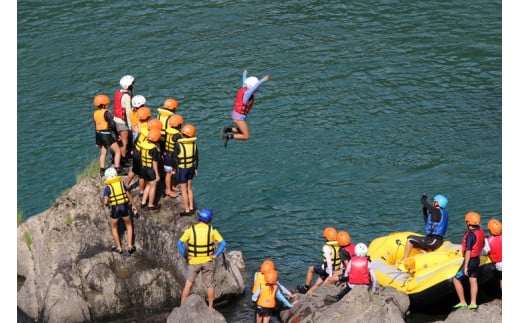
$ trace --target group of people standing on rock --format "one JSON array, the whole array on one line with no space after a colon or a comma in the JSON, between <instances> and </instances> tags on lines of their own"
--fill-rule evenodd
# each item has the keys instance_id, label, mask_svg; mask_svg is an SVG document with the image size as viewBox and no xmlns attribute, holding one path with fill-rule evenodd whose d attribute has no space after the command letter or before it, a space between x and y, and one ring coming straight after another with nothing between
<instances>
[{"instance_id":1,"label":"group of people standing on rock","mask_svg":"<svg viewBox=\"0 0 520 323\"><path fill-rule=\"evenodd\" d=\"M110 110L111 98L105 94L99 94L94 97L93 103L96 109L93 115L95 127L95 141L100 150L99 165L99 174L105 181L104 204L111 207L111 223L112 233L115 243L112 250L122 254L122 248L117 229L118 220L122 218L127 229L129 253L135 252L135 247L132 242L132 230L128 226L131 214L137 214L138 210L130 193L130 188L136 176L141 209L152 211L159 210L161 206L158 202L158 183L164 178L164 197L178 198L179 186L182 199L183 211L180 216L188 216L195 213L192 181L197 174L198 162L198 153L196 127L191 124L184 124L184 118L176 112L179 103L173 98L165 98L162 107L157 108L156 117L152 117L153 111L146 106L147 100L143 95L133 95L135 80L132 75L125 75L120 80L120 88L113 93L113 111ZM112 167L106 167L108 151L112 153ZM122 176L127 174L126 181Z\"/></svg>"}]
</instances>

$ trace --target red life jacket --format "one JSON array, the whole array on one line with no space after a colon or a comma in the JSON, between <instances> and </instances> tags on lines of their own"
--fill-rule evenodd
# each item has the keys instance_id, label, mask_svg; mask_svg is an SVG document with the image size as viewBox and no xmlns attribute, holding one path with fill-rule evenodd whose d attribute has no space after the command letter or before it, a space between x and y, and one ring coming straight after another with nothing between
<instances>
[{"instance_id":1,"label":"red life jacket","mask_svg":"<svg viewBox=\"0 0 520 323\"><path fill-rule=\"evenodd\" d=\"M122 106L121 101L123 94L130 94L121 89L119 89L115 91L114 96L114 116L121 119L125 121L127 120L126 111L124 107Z\"/></svg>"},{"instance_id":2,"label":"red life jacket","mask_svg":"<svg viewBox=\"0 0 520 323\"><path fill-rule=\"evenodd\" d=\"M352 256L350 263L350 270L348 274L348 282L351 284L355 284L370 285L370 275L368 267L368 257L358 256Z\"/></svg>"},{"instance_id":3,"label":"red life jacket","mask_svg":"<svg viewBox=\"0 0 520 323\"><path fill-rule=\"evenodd\" d=\"M464 233L464 235L462 241L462 249L465 253L466 249L466 238L469 234L471 232L475 233L476 241L471 251L470 257L472 258L477 257L479 256L484 246L484 242L485 236L484 230L481 228L478 229L472 231L468 230Z\"/></svg>"},{"instance_id":4,"label":"red life jacket","mask_svg":"<svg viewBox=\"0 0 520 323\"><path fill-rule=\"evenodd\" d=\"M253 105L254 101L254 95L251 96L249 101L244 106L243 101L244 94L247 90L247 87L241 87L237 92L236 99L235 97L234 111L235 111L240 114L247 115L251 109Z\"/></svg>"},{"instance_id":5,"label":"red life jacket","mask_svg":"<svg viewBox=\"0 0 520 323\"><path fill-rule=\"evenodd\" d=\"M355 244L351 242L349 245L343 247L343 249L349 253L352 259L353 256L355 256Z\"/></svg>"},{"instance_id":6,"label":"red life jacket","mask_svg":"<svg viewBox=\"0 0 520 323\"><path fill-rule=\"evenodd\" d=\"M496 263L498 262L502 262L502 235L497 235L499 236L491 236L487 238L490 248L489 256L492 262Z\"/></svg>"}]
</instances>

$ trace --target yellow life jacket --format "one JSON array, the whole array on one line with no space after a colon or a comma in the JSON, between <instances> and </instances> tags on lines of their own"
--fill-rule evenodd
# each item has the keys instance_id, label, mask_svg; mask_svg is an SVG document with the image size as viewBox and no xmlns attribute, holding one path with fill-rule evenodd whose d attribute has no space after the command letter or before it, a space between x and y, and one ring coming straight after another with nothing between
<instances>
[{"instance_id":1,"label":"yellow life jacket","mask_svg":"<svg viewBox=\"0 0 520 323\"><path fill-rule=\"evenodd\" d=\"M328 241L327 240L326 245L330 246L333 251L331 255L331 259L332 265L333 270L339 270L341 265L341 261L339 253L339 249L340 249L339 245L337 241ZM327 267L327 263L325 255L323 257L323 261L325 265L325 270Z\"/></svg>"},{"instance_id":2,"label":"yellow life jacket","mask_svg":"<svg viewBox=\"0 0 520 323\"><path fill-rule=\"evenodd\" d=\"M255 293L259 286L264 285L265 285L265 277L263 273L259 272L256 273L256 278L253 285L252 289L252 293Z\"/></svg>"},{"instance_id":3,"label":"yellow life jacket","mask_svg":"<svg viewBox=\"0 0 520 323\"><path fill-rule=\"evenodd\" d=\"M174 112L164 108L159 108L157 109L158 113L157 119L161 121L162 125L161 134L161 141L165 141L166 129L170 128L169 127L168 124L168 120L170 116L174 115Z\"/></svg>"},{"instance_id":4,"label":"yellow life jacket","mask_svg":"<svg viewBox=\"0 0 520 323\"><path fill-rule=\"evenodd\" d=\"M153 158L151 154L150 153L151 150L155 149L159 150L158 146L156 144L152 143L147 140L141 144L141 152L140 150L141 156L141 166L144 167L153 168Z\"/></svg>"},{"instance_id":5,"label":"yellow life jacket","mask_svg":"<svg viewBox=\"0 0 520 323\"><path fill-rule=\"evenodd\" d=\"M122 176L116 176L111 178L104 181L105 186L106 184L110 189L109 202L112 206L124 204L129 202L129 200L122 180Z\"/></svg>"},{"instance_id":6,"label":"yellow life jacket","mask_svg":"<svg viewBox=\"0 0 520 323\"><path fill-rule=\"evenodd\" d=\"M212 232L213 228L211 225L197 225L191 225L192 233L192 238L188 242L188 255L191 257L207 257L212 255L215 253L214 246L214 240Z\"/></svg>"},{"instance_id":7,"label":"yellow life jacket","mask_svg":"<svg viewBox=\"0 0 520 323\"><path fill-rule=\"evenodd\" d=\"M276 304L276 292L279 286L275 285L268 285L264 284L260 286L261 289L260 294L257 300L257 305L260 306L264 308L274 308Z\"/></svg>"},{"instance_id":8,"label":"yellow life jacket","mask_svg":"<svg viewBox=\"0 0 520 323\"><path fill-rule=\"evenodd\" d=\"M196 143L197 137L193 137L191 138L182 138L177 141L179 148L177 155L177 161L178 167L183 168L187 168L194 167L196 162L197 154L197 147Z\"/></svg>"},{"instance_id":9,"label":"yellow life jacket","mask_svg":"<svg viewBox=\"0 0 520 323\"><path fill-rule=\"evenodd\" d=\"M135 150L141 152L143 143L147 141L148 131L149 133L148 124L147 122L143 122L138 125L139 129L139 133L134 146Z\"/></svg>"},{"instance_id":10,"label":"yellow life jacket","mask_svg":"<svg viewBox=\"0 0 520 323\"><path fill-rule=\"evenodd\" d=\"M178 129L170 127L166 129L165 146L165 150L168 151L173 152L175 148L175 145L174 136L180 134L180 132Z\"/></svg>"}]
</instances>

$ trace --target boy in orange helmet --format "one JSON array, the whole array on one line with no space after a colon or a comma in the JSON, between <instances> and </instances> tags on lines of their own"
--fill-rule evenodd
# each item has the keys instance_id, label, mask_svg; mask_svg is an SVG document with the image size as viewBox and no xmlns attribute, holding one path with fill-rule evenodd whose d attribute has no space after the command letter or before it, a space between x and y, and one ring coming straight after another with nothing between
<instances>
[{"instance_id":1,"label":"boy in orange helmet","mask_svg":"<svg viewBox=\"0 0 520 323\"><path fill-rule=\"evenodd\" d=\"M480 226L480 215L476 212L470 211L465 216L465 220L467 229L462 238L462 249L464 260L459 270L453 280L453 283L460 302L453 307L454 308L466 307L469 309L478 309L477 301L478 285L477 281L480 262L480 254L484 246L484 242L485 236L484 232ZM461 280L469 278L471 300L469 305L466 303L463 286Z\"/></svg>"}]
</instances>

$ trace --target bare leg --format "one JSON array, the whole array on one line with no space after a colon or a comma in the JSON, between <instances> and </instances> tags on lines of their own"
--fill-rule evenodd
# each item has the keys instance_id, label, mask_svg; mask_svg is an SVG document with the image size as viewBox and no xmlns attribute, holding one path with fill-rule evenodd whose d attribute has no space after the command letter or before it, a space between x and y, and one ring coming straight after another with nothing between
<instances>
[{"instance_id":1,"label":"bare leg","mask_svg":"<svg viewBox=\"0 0 520 323\"><path fill-rule=\"evenodd\" d=\"M149 186L148 205L150 207L154 205L155 205L156 186L157 186L158 179L156 179L153 181L149 182L148 188Z\"/></svg>"},{"instance_id":2,"label":"bare leg","mask_svg":"<svg viewBox=\"0 0 520 323\"><path fill-rule=\"evenodd\" d=\"M121 152L117 142L114 142L110 147L111 149L114 153L115 154L114 159L114 166L115 168L119 168L120 166Z\"/></svg>"},{"instance_id":3,"label":"bare leg","mask_svg":"<svg viewBox=\"0 0 520 323\"><path fill-rule=\"evenodd\" d=\"M133 228L131 222L130 216L125 216L127 217L123 217L123 219L125 223L127 234L127 244L129 248L132 247Z\"/></svg>"},{"instance_id":4,"label":"bare leg","mask_svg":"<svg viewBox=\"0 0 520 323\"><path fill-rule=\"evenodd\" d=\"M100 149L100 153L99 162L100 168L106 169L105 168L105 163L107 152L107 148L105 146L101 146Z\"/></svg>"},{"instance_id":5,"label":"bare leg","mask_svg":"<svg viewBox=\"0 0 520 323\"><path fill-rule=\"evenodd\" d=\"M127 149L128 141L129 131L122 131L118 134L120 134L121 141L121 147L120 145L121 151L121 155L124 159L125 158L127 153Z\"/></svg>"},{"instance_id":6,"label":"bare leg","mask_svg":"<svg viewBox=\"0 0 520 323\"><path fill-rule=\"evenodd\" d=\"M311 283L313 278L314 273L314 269L313 266L310 266L308 269L306 276L306 280L305 284L306 286L310 286Z\"/></svg>"},{"instance_id":7,"label":"bare leg","mask_svg":"<svg viewBox=\"0 0 520 323\"><path fill-rule=\"evenodd\" d=\"M470 288L470 293L471 301L469 305L473 305L473 306L477 305L477 301L478 285L477 278L473 277L471 277L469 278Z\"/></svg>"},{"instance_id":8,"label":"bare leg","mask_svg":"<svg viewBox=\"0 0 520 323\"><path fill-rule=\"evenodd\" d=\"M115 244L118 249L122 249L118 231L118 219L112 219L111 217L111 230L113 238L115 242Z\"/></svg>"},{"instance_id":9,"label":"bare leg","mask_svg":"<svg viewBox=\"0 0 520 323\"><path fill-rule=\"evenodd\" d=\"M189 206L188 190L187 183L182 183L181 185L180 183L182 199L184 210L187 214L190 211Z\"/></svg>"},{"instance_id":10,"label":"bare leg","mask_svg":"<svg viewBox=\"0 0 520 323\"><path fill-rule=\"evenodd\" d=\"M234 121L237 126L237 128L238 132L234 134L233 138L239 140L248 140L250 139L250 135L247 122L246 121L238 120L234 120ZM234 130L236 129L231 129Z\"/></svg>"},{"instance_id":11,"label":"bare leg","mask_svg":"<svg viewBox=\"0 0 520 323\"><path fill-rule=\"evenodd\" d=\"M187 280L185 284L184 288L181 295L181 305L183 304L186 299L189 295L192 287L193 282Z\"/></svg>"},{"instance_id":12,"label":"bare leg","mask_svg":"<svg viewBox=\"0 0 520 323\"><path fill-rule=\"evenodd\" d=\"M215 295L215 291L213 287L209 287L208 289L207 287L208 301L208 306L211 308L213 308L213 306Z\"/></svg>"},{"instance_id":13,"label":"bare leg","mask_svg":"<svg viewBox=\"0 0 520 323\"><path fill-rule=\"evenodd\" d=\"M462 283L458 279L454 278L453 281L454 286L458 297L459 298L459 302L463 304L467 304L465 300L464 291Z\"/></svg>"},{"instance_id":14,"label":"bare leg","mask_svg":"<svg viewBox=\"0 0 520 323\"><path fill-rule=\"evenodd\" d=\"M188 206L190 211L194 209L194 198L192 188L192 180L188 180L187 184L188 200Z\"/></svg>"}]
</instances>

